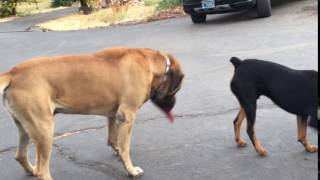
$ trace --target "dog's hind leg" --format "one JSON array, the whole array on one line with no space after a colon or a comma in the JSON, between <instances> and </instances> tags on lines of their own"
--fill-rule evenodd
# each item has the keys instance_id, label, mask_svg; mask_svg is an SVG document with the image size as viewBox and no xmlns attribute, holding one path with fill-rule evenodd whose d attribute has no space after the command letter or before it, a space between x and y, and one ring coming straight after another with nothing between
<instances>
[{"instance_id":1,"label":"dog's hind leg","mask_svg":"<svg viewBox=\"0 0 320 180\"><path fill-rule=\"evenodd\" d=\"M8 91L3 97L3 103L7 110L10 114L14 121L18 130L19 135L19 139L17 147L16 152L15 158L28 174L35 176L36 175L36 171L35 169L30 162L28 158L28 147L30 143L30 136L27 131L25 125L24 127L22 123L26 121L25 120L23 116L22 117L18 110L17 112L16 109L17 105L11 95L11 91Z\"/></svg>"},{"instance_id":2,"label":"dog's hind leg","mask_svg":"<svg viewBox=\"0 0 320 180\"><path fill-rule=\"evenodd\" d=\"M23 118L23 121L20 121L22 126L24 127L29 136L36 147L36 170L35 174L39 180L52 180L51 173L50 175L49 165L52 148L54 128L53 114L52 113L49 106L45 106L46 103L41 102L43 101L38 101L32 98L30 104L30 99L26 98L24 102L29 102L27 106L20 106L23 104L19 104L18 108L20 113Z\"/></svg>"},{"instance_id":3,"label":"dog's hind leg","mask_svg":"<svg viewBox=\"0 0 320 180\"><path fill-rule=\"evenodd\" d=\"M255 149L260 156L266 156L267 154L267 150L264 148L262 146L256 137L255 129L254 124L255 126L256 112L256 101L254 100L250 101L247 101L247 103L243 104L244 109L247 119L247 132L250 139L255 148Z\"/></svg>"},{"instance_id":4,"label":"dog's hind leg","mask_svg":"<svg viewBox=\"0 0 320 180\"><path fill-rule=\"evenodd\" d=\"M115 157L116 156L120 155L119 154L119 149L117 137L118 132L118 128L116 120L116 117L113 116L109 116L108 119L108 127L107 142L109 146L113 149Z\"/></svg>"},{"instance_id":5,"label":"dog's hind leg","mask_svg":"<svg viewBox=\"0 0 320 180\"><path fill-rule=\"evenodd\" d=\"M298 141L304 146L306 151L312 153L317 152L318 150L317 146L309 144L307 140L307 136L306 138L307 132L307 120L302 118L303 117L297 116L298 133Z\"/></svg>"},{"instance_id":6,"label":"dog's hind leg","mask_svg":"<svg viewBox=\"0 0 320 180\"><path fill-rule=\"evenodd\" d=\"M30 143L30 138L29 136L19 121L14 116L13 118L15 123L18 129L19 135L19 142L18 144L15 158L21 165L25 170L25 171L31 175L35 175L35 169L31 164L28 158L28 147Z\"/></svg>"},{"instance_id":7,"label":"dog's hind leg","mask_svg":"<svg viewBox=\"0 0 320 180\"><path fill-rule=\"evenodd\" d=\"M20 109L22 120L19 121L18 128L20 124L25 130L36 147L36 166L35 171L33 170L32 174L38 177L39 180L52 180L50 173L49 167L49 163L52 149L54 125L52 113L51 115L49 108L47 110L41 109L41 106L36 107L31 107L30 108L31 104L26 111L26 109ZM26 151L25 152L27 142L26 139L21 139L21 146L18 148L17 159L19 159L19 162L23 164L26 159L24 159ZM26 138L25 133L23 137ZM22 165L25 167L29 167Z\"/></svg>"},{"instance_id":8,"label":"dog's hind leg","mask_svg":"<svg viewBox=\"0 0 320 180\"><path fill-rule=\"evenodd\" d=\"M234 125L235 140L239 148L240 147L245 147L247 144L246 143L241 137L240 133L241 129L241 125L243 121L245 118L245 113L243 108L241 106L240 110L233 123Z\"/></svg>"}]
</instances>

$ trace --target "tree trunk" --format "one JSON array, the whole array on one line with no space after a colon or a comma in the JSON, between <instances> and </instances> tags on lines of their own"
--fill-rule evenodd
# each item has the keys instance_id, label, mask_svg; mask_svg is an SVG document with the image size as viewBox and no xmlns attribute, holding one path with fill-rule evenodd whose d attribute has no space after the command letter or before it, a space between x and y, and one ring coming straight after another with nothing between
<instances>
[{"instance_id":1,"label":"tree trunk","mask_svg":"<svg viewBox=\"0 0 320 180\"><path fill-rule=\"evenodd\" d=\"M111 0L100 0L99 3L101 8L107 8L111 6Z\"/></svg>"},{"instance_id":2,"label":"tree trunk","mask_svg":"<svg viewBox=\"0 0 320 180\"><path fill-rule=\"evenodd\" d=\"M83 14L86 15L90 14L92 12L92 8L88 6L88 4L86 0L80 0L80 6L79 11L83 11Z\"/></svg>"},{"instance_id":3,"label":"tree trunk","mask_svg":"<svg viewBox=\"0 0 320 180\"><path fill-rule=\"evenodd\" d=\"M17 14L16 9L16 7L12 7L11 15L15 16Z\"/></svg>"},{"instance_id":4,"label":"tree trunk","mask_svg":"<svg viewBox=\"0 0 320 180\"><path fill-rule=\"evenodd\" d=\"M13 0L12 3L12 9L11 12L13 16L14 14L14 17L17 13L16 9L17 5L18 1L17 3L18 0Z\"/></svg>"},{"instance_id":5,"label":"tree trunk","mask_svg":"<svg viewBox=\"0 0 320 180\"><path fill-rule=\"evenodd\" d=\"M111 0L105 0L106 7L110 7L111 5Z\"/></svg>"}]
</instances>

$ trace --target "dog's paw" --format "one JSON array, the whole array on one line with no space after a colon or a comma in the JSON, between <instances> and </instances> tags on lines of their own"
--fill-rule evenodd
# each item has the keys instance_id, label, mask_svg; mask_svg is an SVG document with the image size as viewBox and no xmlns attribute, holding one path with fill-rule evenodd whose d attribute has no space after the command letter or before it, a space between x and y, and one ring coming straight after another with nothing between
<instances>
[{"instance_id":1,"label":"dog's paw","mask_svg":"<svg viewBox=\"0 0 320 180\"><path fill-rule=\"evenodd\" d=\"M247 145L247 144L244 140L240 139L238 140L236 140L237 146L240 147L246 147Z\"/></svg>"},{"instance_id":2,"label":"dog's paw","mask_svg":"<svg viewBox=\"0 0 320 180\"><path fill-rule=\"evenodd\" d=\"M134 167L130 170L129 175L131 177L139 177L143 176L144 172L142 168L138 167Z\"/></svg>"},{"instance_id":3,"label":"dog's paw","mask_svg":"<svg viewBox=\"0 0 320 180\"><path fill-rule=\"evenodd\" d=\"M262 148L258 149L257 150L258 154L262 157L263 157L267 156L268 152L266 149Z\"/></svg>"},{"instance_id":4,"label":"dog's paw","mask_svg":"<svg viewBox=\"0 0 320 180\"><path fill-rule=\"evenodd\" d=\"M32 176L37 177L37 174L35 168L30 169L26 170L27 176Z\"/></svg>"},{"instance_id":5,"label":"dog's paw","mask_svg":"<svg viewBox=\"0 0 320 180\"><path fill-rule=\"evenodd\" d=\"M36 169L28 160L28 159L20 157L22 156L17 155L16 154L15 159L16 161L20 163L20 164L24 169L28 176L36 176Z\"/></svg>"},{"instance_id":6,"label":"dog's paw","mask_svg":"<svg viewBox=\"0 0 320 180\"><path fill-rule=\"evenodd\" d=\"M51 176L49 175L38 175L37 178L39 180L53 180Z\"/></svg>"},{"instance_id":7,"label":"dog's paw","mask_svg":"<svg viewBox=\"0 0 320 180\"><path fill-rule=\"evenodd\" d=\"M306 147L306 151L312 153L318 152L318 147L314 145L310 145Z\"/></svg>"}]
</instances>

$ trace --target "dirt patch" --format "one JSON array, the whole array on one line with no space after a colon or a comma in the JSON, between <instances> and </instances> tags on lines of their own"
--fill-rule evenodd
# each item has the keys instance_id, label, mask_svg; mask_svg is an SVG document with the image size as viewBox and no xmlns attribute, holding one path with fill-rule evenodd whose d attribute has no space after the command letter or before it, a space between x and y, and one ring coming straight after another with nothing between
<instances>
[{"instance_id":1,"label":"dirt patch","mask_svg":"<svg viewBox=\"0 0 320 180\"><path fill-rule=\"evenodd\" d=\"M18 17L9 17L5 18L0 18L0 23L11 21L17 18Z\"/></svg>"},{"instance_id":2,"label":"dirt patch","mask_svg":"<svg viewBox=\"0 0 320 180\"><path fill-rule=\"evenodd\" d=\"M173 10L163 11L159 12L149 19L149 21L159 20L164 19L174 18L184 16L185 14L182 9L183 8L178 8Z\"/></svg>"},{"instance_id":3,"label":"dirt patch","mask_svg":"<svg viewBox=\"0 0 320 180\"><path fill-rule=\"evenodd\" d=\"M28 31L41 31L45 32L50 31L65 31L80 30L96 28L129 25L144 23L165 19L180 17L185 15L182 8L178 8L171 10L162 11L158 11L154 8L146 7L135 7L121 14L112 14L111 10L107 9L99 11L87 16L83 15L79 13L64 17L53 20L36 25L32 27L28 28Z\"/></svg>"}]
</instances>

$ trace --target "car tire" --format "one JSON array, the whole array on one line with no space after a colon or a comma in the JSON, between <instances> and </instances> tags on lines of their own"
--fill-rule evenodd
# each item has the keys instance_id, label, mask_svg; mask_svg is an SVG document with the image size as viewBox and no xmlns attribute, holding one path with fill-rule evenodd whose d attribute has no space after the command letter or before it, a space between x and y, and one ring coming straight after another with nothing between
<instances>
[{"instance_id":1,"label":"car tire","mask_svg":"<svg viewBox=\"0 0 320 180\"><path fill-rule=\"evenodd\" d=\"M197 24L201 23L205 23L206 21L206 14L202 14L192 13L191 15L191 19L193 23Z\"/></svg>"},{"instance_id":2,"label":"car tire","mask_svg":"<svg viewBox=\"0 0 320 180\"><path fill-rule=\"evenodd\" d=\"M271 15L271 4L270 0L257 0L257 11L258 17L262 18L266 17L270 17Z\"/></svg>"}]
</instances>

